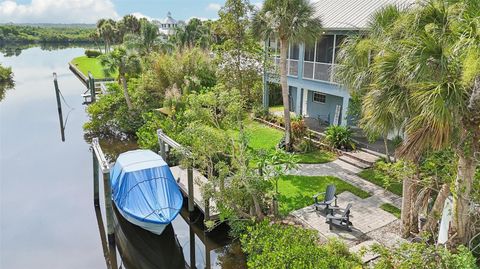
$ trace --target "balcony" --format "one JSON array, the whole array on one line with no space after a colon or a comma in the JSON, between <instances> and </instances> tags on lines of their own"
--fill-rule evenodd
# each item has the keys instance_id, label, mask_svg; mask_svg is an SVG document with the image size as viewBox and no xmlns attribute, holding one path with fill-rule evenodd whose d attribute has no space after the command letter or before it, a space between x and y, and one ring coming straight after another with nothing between
<instances>
[{"instance_id":1,"label":"balcony","mask_svg":"<svg viewBox=\"0 0 480 269\"><path fill-rule=\"evenodd\" d=\"M295 77L298 77L298 71L299 61L297 60L291 59L287 59L287 75ZM276 57L274 58L272 58L272 60L274 67L275 73L276 71L279 75L279 70L280 58Z\"/></svg>"},{"instance_id":2,"label":"balcony","mask_svg":"<svg viewBox=\"0 0 480 269\"><path fill-rule=\"evenodd\" d=\"M337 83L334 79L333 73L335 65L336 64L326 63L322 63L306 61L304 63L303 74L303 78L308 79L322 81Z\"/></svg>"}]
</instances>

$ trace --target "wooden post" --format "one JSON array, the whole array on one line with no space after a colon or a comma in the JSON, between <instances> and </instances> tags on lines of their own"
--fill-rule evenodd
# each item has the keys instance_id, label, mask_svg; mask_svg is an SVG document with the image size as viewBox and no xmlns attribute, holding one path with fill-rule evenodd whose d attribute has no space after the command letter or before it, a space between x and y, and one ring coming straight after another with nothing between
<instances>
[{"instance_id":1,"label":"wooden post","mask_svg":"<svg viewBox=\"0 0 480 269\"><path fill-rule=\"evenodd\" d=\"M111 193L110 174L109 172L104 172L103 175L104 188L105 198L106 220L107 220L107 235L109 244L114 244L115 242L114 232L113 215L113 210Z\"/></svg>"},{"instance_id":2,"label":"wooden post","mask_svg":"<svg viewBox=\"0 0 480 269\"><path fill-rule=\"evenodd\" d=\"M166 154L166 146L164 141L162 139L160 142L159 140L160 148L160 153L161 157L165 160L163 161L167 161Z\"/></svg>"},{"instance_id":3,"label":"wooden post","mask_svg":"<svg viewBox=\"0 0 480 269\"><path fill-rule=\"evenodd\" d=\"M59 118L61 135L61 138L64 143L65 140L65 136L63 123L62 106L61 108L60 91L58 86L57 75L54 71L53 75L54 79L54 83L56 96L57 106Z\"/></svg>"},{"instance_id":4,"label":"wooden post","mask_svg":"<svg viewBox=\"0 0 480 269\"><path fill-rule=\"evenodd\" d=\"M91 98L91 103L94 103L96 100L95 82L95 80L93 76L89 71L88 74L88 78L89 78L88 82L90 90Z\"/></svg>"},{"instance_id":5,"label":"wooden post","mask_svg":"<svg viewBox=\"0 0 480 269\"><path fill-rule=\"evenodd\" d=\"M205 203L205 207L204 211L205 211L204 221L206 221L210 220L210 201L207 197L204 202Z\"/></svg>"},{"instance_id":6,"label":"wooden post","mask_svg":"<svg viewBox=\"0 0 480 269\"><path fill-rule=\"evenodd\" d=\"M94 183L93 181L94 189L94 203L95 207L99 207L99 167L98 160L94 151L92 150L93 169L93 175Z\"/></svg>"},{"instance_id":7,"label":"wooden post","mask_svg":"<svg viewBox=\"0 0 480 269\"><path fill-rule=\"evenodd\" d=\"M188 189L188 210L189 212L193 212L194 210L194 193L193 174L193 169L192 167L188 167L187 170Z\"/></svg>"},{"instance_id":8,"label":"wooden post","mask_svg":"<svg viewBox=\"0 0 480 269\"><path fill-rule=\"evenodd\" d=\"M189 220L189 227L190 251L190 268L196 268L196 263L195 240L195 234L193 228L192 218L190 215Z\"/></svg>"}]
</instances>

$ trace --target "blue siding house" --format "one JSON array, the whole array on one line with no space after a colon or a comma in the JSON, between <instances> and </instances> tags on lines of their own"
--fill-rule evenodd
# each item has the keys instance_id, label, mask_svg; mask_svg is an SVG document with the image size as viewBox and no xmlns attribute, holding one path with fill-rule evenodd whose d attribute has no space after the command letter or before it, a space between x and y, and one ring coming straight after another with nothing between
<instances>
[{"instance_id":1,"label":"blue siding house","mask_svg":"<svg viewBox=\"0 0 480 269\"><path fill-rule=\"evenodd\" d=\"M290 44L287 62L288 83L290 96L290 110L297 115L313 118L327 125L352 125L354 121L348 121L347 114L350 97L349 91L337 82L335 78L335 69L337 65L337 56L339 48L344 40L349 35L358 35L367 28L368 21L374 12L389 4L404 6L412 4L414 0L316 0L314 4L317 16L322 20L324 31L313 44ZM271 60L278 66L279 60L279 42L273 38L265 41L265 46ZM265 107L269 107L269 91L268 82L278 83L278 75L272 74L265 71L264 76L264 90L263 103Z\"/></svg>"}]
</instances>

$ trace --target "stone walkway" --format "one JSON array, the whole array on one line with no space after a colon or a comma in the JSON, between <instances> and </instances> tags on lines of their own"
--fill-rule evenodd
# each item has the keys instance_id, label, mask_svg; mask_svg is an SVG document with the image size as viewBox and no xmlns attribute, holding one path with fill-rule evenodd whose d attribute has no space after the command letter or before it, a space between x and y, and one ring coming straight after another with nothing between
<instances>
[{"instance_id":1,"label":"stone walkway","mask_svg":"<svg viewBox=\"0 0 480 269\"><path fill-rule=\"evenodd\" d=\"M398 208L401 208L402 201L401 197L386 190L370 182L363 179L356 175L362 170L338 159L332 162L321 164L300 164L297 170L291 170L287 174L309 176L335 176L371 194L372 196L364 200L370 200L377 207L384 203L389 203L394 205Z\"/></svg>"},{"instance_id":2,"label":"stone walkway","mask_svg":"<svg viewBox=\"0 0 480 269\"><path fill-rule=\"evenodd\" d=\"M292 212L291 215L295 217L307 226L318 231L323 240L329 237L338 237L348 245L351 251L356 252L363 246L369 246L376 243L380 243L384 245L391 245L396 244L403 240L397 235L395 225L399 221L396 217L380 208L383 203L390 203L401 209L402 198L356 175L362 170L339 159L332 162L321 164L300 164L298 169L289 171L287 174L309 176L335 176L371 194L368 198L362 199L347 191L343 192L338 195L338 204L340 208L345 208L348 203L352 203L351 222L353 223L352 232L339 229L335 227L331 230L329 226L326 222L325 213L315 210L313 206L309 206ZM365 262L374 258L376 255L366 255L361 259Z\"/></svg>"}]
</instances>

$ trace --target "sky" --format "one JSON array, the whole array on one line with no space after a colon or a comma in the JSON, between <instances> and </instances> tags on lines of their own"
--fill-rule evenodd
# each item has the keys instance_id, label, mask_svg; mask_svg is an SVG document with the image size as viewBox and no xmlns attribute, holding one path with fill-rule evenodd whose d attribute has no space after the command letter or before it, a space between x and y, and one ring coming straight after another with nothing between
<instances>
[{"instance_id":1,"label":"sky","mask_svg":"<svg viewBox=\"0 0 480 269\"><path fill-rule=\"evenodd\" d=\"M117 19L127 14L134 14L138 16L144 16L151 18L163 19L170 10L172 17L178 20L187 20L194 17L202 19L214 19L218 17L218 11L226 0L0 0L0 23L94 23L101 18L112 18ZM252 4L259 4L262 0L252 0Z\"/></svg>"}]
</instances>

